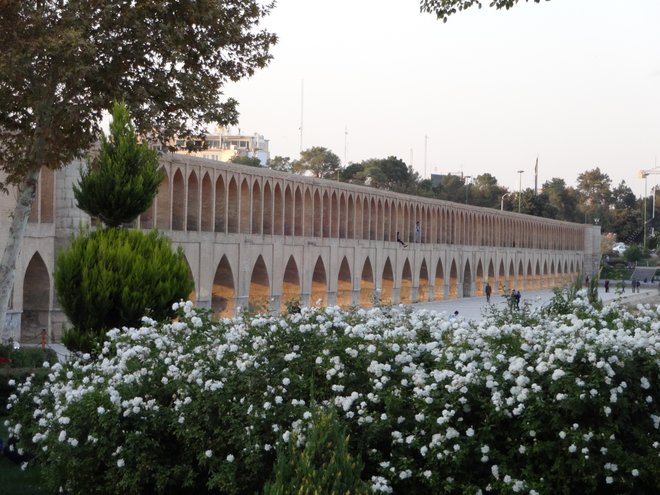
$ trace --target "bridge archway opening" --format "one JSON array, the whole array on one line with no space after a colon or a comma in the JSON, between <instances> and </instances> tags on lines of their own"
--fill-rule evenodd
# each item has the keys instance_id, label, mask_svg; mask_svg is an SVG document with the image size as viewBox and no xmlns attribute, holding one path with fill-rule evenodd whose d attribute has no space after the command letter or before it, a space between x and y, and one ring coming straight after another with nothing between
<instances>
[{"instance_id":1,"label":"bridge archway opening","mask_svg":"<svg viewBox=\"0 0 660 495\"><path fill-rule=\"evenodd\" d=\"M251 230L252 234L261 234L262 230L262 219L263 205L262 200L261 189L258 182L256 180L253 185L252 192L252 199L251 203L252 211L252 217Z\"/></svg>"},{"instance_id":2,"label":"bridge archway opening","mask_svg":"<svg viewBox=\"0 0 660 495\"><path fill-rule=\"evenodd\" d=\"M294 212L293 195L291 191L291 188L287 185L285 189L284 202L284 235L289 236L293 235L294 231L293 227L294 217Z\"/></svg>"},{"instance_id":3,"label":"bridge archway opening","mask_svg":"<svg viewBox=\"0 0 660 495\"><path fill-rule=\"evenodd\" d=\"M282 311L286 309L287 305L295 303L300 304L301 289L299 272L297 265L293 256L290 256L284 271L283 282L282 287L281 308Z\"/></svg>"},{"instance_id":4,"label":"bridge archway opening","mask_svg":"<svg viewBox=\"0 0 660 495\"><path fill-rule=\"evenodd\" d=\"M263 198L265 207L263 213L263 235L273 235L273 209L269 206L273 204L273 194L270 185L267 181L264 186L264 191Z\"/></svg>"},{"instance_id":5,"label":"bridge archway opening","mask_svg":"<svg viewBox=\"0 0 660 495\"><path fill-rule=\"evenodd\" d=\"M158 193L155 200L157 212L156 213L156 224L159 229L164 230L170 230L171 207L170 200L170 186L168 174L165 170L164 176L159 188Z\"/></svg>"},{"instance_id":6,"label":"bridge archway opening","mask_svg":"<svg viewBox=\"0 0 660 495\"><path fill-rule=\"evenodd\" d=\"M552 260L550 266L550 270L549 275L550 279L549 284L550 288L554 288L556 285L556 276L555 265L554 260Z\"/></svg>"},{"instance_id":7,"label":"bridge archway opening","mask_svg":"<svg viewBox=\"0 0 660 495\"><path fill-rule=\"evenodd\" d=\"M419 279L418 291L417 296L417 302L428 302L429 298L428 288L429 286L429 280L428 271L427 267L426 260L422 260L422 263L420 268Z\"/></svg>"},{"instance_id":8,"label":"bridge archway opening","mask_svg":"<svg viewBox=\"0 0 660 495\"><path fill-rule=\"evenodd\" d=\"M282 191L280 185L276 183L274 190L274 206L273 210L274 218L274 228L273 235L283 235L283 219L284 211L283 204Z\"/></svg>"},{"instance_id":9,"label":"bridge archway opening","mask_svg":"<svg viewBox=\"0 0 660 495\"><path fill-rule=\"evenodd\" d=\"M32 257L27 267L24 278L23 291L23 309L21 317L21 326L20 343L41 343L41 333L44 328L48 331L49 325L50 295L50 277L46 266L40 254L37 252Z\"/></svg>"},{"instance_id":10,"label":"bridge archway opening","mask_svg":"<svg viewBox=\"0 0 660 495\"><path fill-rule=\"evenodd\" d=\"M177 230L181 231L184 230L185 216L185 188L183 176L180 170L177 169L173 179L172 210L172 230Z\"/></svg>"},{"instance_id":11,"label":"bridge archway opening","mask_svg":"<svg viewBox=\"0 0 660 495\"><path fill-rule=\"evenodd\" d=\"M524 270L522 260L520 260L518 264L517 288L517 290L523 290L524 274Z\"/></svg>"},{"instance_id":12,"label":"bridge archway opening","mask_svg":"<svg viewBox=\"0 0 660 495\"><path fill-rule=\"evenodd\" d=\"M318 189L314 194L314 202L313 200L314 209L313 216L314 214L313 233L313 237L322 237L322 222L323 218L322 215L321 198Z\"/></svg>"},{"instance_id":13,"label":"bridge archway opening","mask_svg":"<svg viewBox=\"0 0 660 495\"><path fill-rule=\"evenodd\" d=\"M217 318L232 317L235 313L235 297L236 297L233 273L227 257L223 256L219 263L214 276L212 291L211 307L213 315Z\"/></svg>"},{"instance_id":14,"label":"bridge archway opening","mask_svg":"<svg viewBox=\"0 0 660 495\"><path fill-rule=\"evenodd\" d=\"M463 277L463 297L471 297L472 274L469 259L465 265Z\"/></svg>"},{"instance_id":15,"label":"bridge archway opening","mask_svg":"<svg viewBox=\"0 0 660 495\"><path fill-rule=\"evenodd\" d=\"M347 239L354 239L355 237L354 221L355 217L355 211L354 202L352 194L348 194L347 211Z\"/></svg>"},{"instance_id":16,"label":"bridge archway opening","mask_svg":"<svg viewBox=\"0 0 660 495\"><path fill-rule=\"evenodd\" d=\"M216 181L215 190L215 215L214 228L215 232L226 232L226 201L227 199L224 180L221 175Z\"/></svg>"},{"instance_id":17,"label":"bridge archway opening","mask_svg":"<svg viewBox=\"0 0 660 495\"><path fill-rule=\"evenodd\" d=\"M342 260L339 271L337 285L337 291L336 304L342 308L346 308L352 306L352 280L350 268L346 256Z\"/></svg>"},{"instance_id":18,"label":"bridge archway opening","mask_svg":"<svg viewBox=\"0 0 660 495\"><path fill-rule=\"evenodd\" d=\"M199 210L200 204L199 183L196 172L192 171L188 178L188 189L187 206L186 229L188 231L199 231Z\"/></svg>"},{"instance_id":19,"label":"bridge archway opening","mask_svg":"<svg viewBox=\"0 0 660 495\"><path fill-rule=\"evenodd\" d=\"M196 302L196 285L193 273L187 258L184 255L184 260L186 264L188 273L188 280L192 283L192 287L193 287L191 291L187 296L187 300L188 300L194 303Z\"/></svg>"},{"instance_id":20,"label":"bridge archway opening","mask_svg":"<svg viewBox=\"0 0 660 495\"><path fill-rule=\"evenodd\" d=\"M509 291L515 288L515 273L513 261L511 261L509 265Z\"/></svg>"},{"instance_id":21,"label":"bridge archway opening","mask_svg":"<svg viewBox=\"0 0 660 495\"><path fill-rule=\"evenodd\" d=\"M213 231L214 226L213 223L213 188L211 180L208 173L205 173L202 182L202 201L201 224L201 230L209 232Z\"/></svg>"},{"instance_id":22,"label":"bridge archway opening","mask_svg":"<svg viewBox=\"0 0 660 495\"><path fill-rule=\"evenodd\" d=\"M388 257L385 262L383 270L382 279L380 298L381 304L388 305L392 304L393 299L394 277L391 263L389 257Z\"/></svg>"},{"instance_id":23,"label":"bridge archway opening","mask_svg":"<svg viewBox=\"0 0 660 495\"><path fill-rule=\"evenodd\" d=\"M444 272L443 267L442 260L439 259L436 267L434 279L434 290L433 299L437 301L438 300L444 300Z\"/></svg>"},{"instance_id":24,"label":"bridge archway opening","mask_svg":"<svg viewBox=\"0 0 660 495\"><path fill-rule=\"evenodd\" d=\"M260 255L257 259L254 266L251 277L248 299L249 309L252 312L265 312L269 310L270 294L270 286L267 268L262 256Z\"/></svg>"},{"instance_id":25,"label":"bridge archway opening","mask_svg":"<svg viewBox=\"0 0 660 495\"><path fill-rule=\"evenodd\" d=\"M503 260L501 261L498 273L497 289L500 295L508 295L508 287L506 277L505 269Z\"/></svg>"},{"instance_id":26,"label":"bridge archway opening","mask_svg":"<svg viewBox=\"0 0 660 495\"><path fill-rule=\"evenodd\" d=\"M303 236L304 215L303 198L302 193L300 187L297 187L294 196L295 200L294 217L294 234L297 236Z\"/></svg>"},{"instance_id":27,"label":"bridge archway opening","mask_svg":"<svg viewBox=\"0 0 660 495\"><path fill-rule=\"evenodd\" d=\"M239 227L240 233L247 234L251 233L251 210L252 204L250 194L250 188L247 179L244 179L241 184L240 195L240 225Z\"/></svg>"},{"instance_id":28,"label":"bridge archway opening","mask_svg":"<svg viewBox=\"0 0 660 495\"><path fill-rule=\"evenodd\" d=\"M548 288L549 284L548 278L548 272L547 261L544 261L543 266L543 271L542 286L544 289Z\"/></svg>"},{"instance_id":29,"label":"bridge archway opening","mask_svg":"<svg viewBox=\"0 0 660 495\"><path fill-rule=\"evenodd\" d=\"M541 289L541 275L539 261L537 260L535 268L535 286L537 289Z\"/></svg>"},{"instance_id":30,"label":"bridge archway opening","mask_svg":"<svg viewBox=\"0 0 660 495\"><path fill-rule=\"evenodd\" d=\"M449 286L449 290L448 299L458 299L458 276L456 264L455 260L452 260L451 265L450 271Z\"/></svg>"},{"instance_id":31,"label":"bridge archway opening","mask_svg":"<svg viewBox=\"0 0 660 495\"><path fill-rule=\"evenodd\" d=\"M360 288L360 306L365 307L369 307L373 306L374 288L374 280L372 267L369 258L366 258L361 275Z\"/></svg>"},{"instance_id":32,"label":"bridge archway opening","mask_svg":"<svg viewBox=\"0 0 660 495\"><path fill-rule=\"evenodd\" d=\"M313 214L314 212L312 195L311 194L310 189L306 189L304 197L304 229L306 237L314 237L314 218Z\"/></svg>"},{"instance_id":33,"label":"bridge archway opening","mask_svg":"<svg viewBox=\"0 0 660 495\"><path fill-rule=\"evenodd\" d=\"M486 282L492 284L492 288L493 294L497 289L497 282L495 278L494 266L493 263L492 258L489 262L488 267L488 273Z\"/></svg>"},{"instance_id":34,"label":"bridge archway opening","mask_svg":"<svg viewBox=\"0 0 660 495\"><path fill-rule=\"evenodd\" d=\"M409 260L406 259L403 267L401 280L400 293L400 304L410 304L412 301L412 273Z\"/></svg>"},{"instance_id":35,"label":"bridge archway opening","mask_svg":"<svg viewBox=\"0 0 660 495\"><path fill-rule=\"evenodd\" d=\"M477 266L475 282L475 292L474 290L476 296L484 296L484 287L485 287L482 263L479 259Z\"/></svg>"},{"instance_id":36,"label":"bridge archway opening","mask_svg":"<svg viewBox=\"0 0 660 495\"><path fill-rule=\"evenodd\" d=\"M311 297L311 301L310 305L324 307L327 305L327 281L326 272L322 258L319 256L315 265L312 278Z\"/></svg>"},{"instance_id":37,"label":"bridge archway opening","mask_svg":"<svg viewBox=\"0 0 660 495\"><path fill-rule=\"evenodd\" d=\"M534 287L533 273L532 268L531 261L528 261L527 267L526 276L525 286L526 290L532 290Z\"/></svg>"},{"instance_id":38,"label":"bridge archway opening","mask_svg":"<svg viewBox=\"0 0 660 495\"><path fill-rule=\"evenodd\" d=\"M235 179L233 178L229 181L227 196L227 233L238 233L239 209L238 187Z\"/></svg>"},{"instance_id":39,"label":"bridge archway opening","mask_svg":"<svg viewBox=\"0 0 660 495\"><path fill-rule=\"evenodd\" d=\"M561 262L558 262L557 267L558 274L557 275L558 285L562 286L564 283L564 276L562 268Z\"/></svg>"}]
</instances>

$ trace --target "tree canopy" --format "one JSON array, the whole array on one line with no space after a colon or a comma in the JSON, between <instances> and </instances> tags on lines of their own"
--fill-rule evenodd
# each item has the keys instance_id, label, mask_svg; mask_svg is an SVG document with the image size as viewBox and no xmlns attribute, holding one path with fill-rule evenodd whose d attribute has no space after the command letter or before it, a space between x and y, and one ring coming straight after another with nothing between
<instances>
[{"instance_id":1,"label":"tree canopy","mask_svg":"<svg viewBox=\"0 0 660 495\"><path fill-rule=\"evenodd\" d=\"M474 6L482 7L482 0L421 0L419 9L423 12L435 14L437 18L446 22L450 16L458 12L465 10ZM522 0L489 0L488 6L498 9L510 9ZM532 1L539 4L542 0L532 0ZM526 3L530 0L525 0Z\"/></svg>"},{"instance_id":2,"label":"tree canopy","mask_svg":"<svg viewBox=\"0 0 660 495\"><path fill-rule=\"evenodd\" d=\"M326 148L317 146L302 151L299 159L293 163L293 170L298 173L308 172L318 178L336 178L341 167L341 163L339 157L331 151Z\"/></svg>"}]
</instances>

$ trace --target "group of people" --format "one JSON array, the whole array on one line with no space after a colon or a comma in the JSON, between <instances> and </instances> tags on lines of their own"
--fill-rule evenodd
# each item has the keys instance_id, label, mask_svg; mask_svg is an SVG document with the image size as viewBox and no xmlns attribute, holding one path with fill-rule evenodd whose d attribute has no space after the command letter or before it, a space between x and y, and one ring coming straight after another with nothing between
<instances>
[{"instance_id":1,"label":"group of people","mask_svg":"<svg viewBox=\"0 0 660 495\"><path fill-rule=\"evenodd\" d=\"M421 240L421 228L420 223L421 222L417 221L415 227L415 242L420 244ZM408 247L408 244L401 239L400 233L398 230L396 233L396 241L405 248L406 247Z\"/></svg>"},{"instance_id":2,"label":"group of people","mask_svg":"<svg viewBox=\"0 0 660 495\"><path fill-rule=\"evenodd\" d=\"M508 300L510 308L520 309L519 308L521 298L521 294L519 290L513 289L508 297ZM484 290L486 297L487 303L490 303L492 293L492 289L491 285L487 282Z\"/></svg>"}]
</instances>

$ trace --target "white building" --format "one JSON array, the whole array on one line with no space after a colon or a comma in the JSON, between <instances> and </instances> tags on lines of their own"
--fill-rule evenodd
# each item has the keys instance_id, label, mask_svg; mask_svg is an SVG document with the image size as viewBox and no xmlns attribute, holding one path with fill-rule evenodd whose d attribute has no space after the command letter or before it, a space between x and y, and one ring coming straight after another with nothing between
<instances>
[{"instance_id":1,"label":"white building","mask_svg":"<svg viewBox=\"0 0 660 495\"><path fill-rule=\"evenodd\" d=\"M180 153L219 161L228 162L233 158L239 156L258 158L262 167L266 167L270 156L269 151L269 141L262 135L256 133L252 135L241 134L239 129L239 134L230 134L226 128L218 128L215 133L206 135L205 140L206 147L203 150L190 152L185 151L186 144L184 140L177 140L177 147L181 148Z\"/></svg>"}]
</instances>

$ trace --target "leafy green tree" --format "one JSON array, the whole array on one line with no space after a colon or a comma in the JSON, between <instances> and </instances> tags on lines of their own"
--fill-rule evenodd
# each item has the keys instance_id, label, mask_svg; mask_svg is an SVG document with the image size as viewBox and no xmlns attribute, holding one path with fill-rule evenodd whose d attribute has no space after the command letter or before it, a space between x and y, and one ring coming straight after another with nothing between
<instances>
[{"instance_id":1,"label":"leafy green tree","mask_svg":"<svg viewBox=\"0 0 660 495\"><path fill-rule=\"evenodd\" d=\"M507 192L506 188L499 185L497 180L491 173L485 173L475 177L472 183L469 187L469 204L478 206L494 208L499 208L502 196Z\"/></svg>"},{"instance_id":2,"label":"leafy green tree","mask_svg":"<svg viewBox=\"0 0 660 495\"><path fill-rule=\"evenodd\" d=\"M363 170L360 175L363 179L365 183L377 188L404 193L416 193L417 185L419 181L419 177L417 173L402 160L393 156L382 159L370 159L362 162Z\"/></svg>"},{"instance_id":3,"label":"leafy green tree","mask_svg":"<svg viewBox=\"0 0 660 495\"><path fill-rule=\"evenodd\" d=\"M102 135L99 157L85 169L81 171L81 177L78 184L72 187L78 207L93 217L98 217L106 226L115 227L131 222L151 205L164 176L163 171L159 169L159 161L158 152L145 143L139 143L126 105L122 103L115 103L112 112L112 120L109 137Z\"/></svg>"},{"instance_id":4,"label":"leafy green tree","mask_svg":"<svg viewBox=\"0 0 660 495\"><path fill-rule=\"evenodd\" d=\"M421 0L420 5L421 11L434 14L445 23L450 16L460 11L462 11L474 6L482 8L482 0ZM519 2L519 0L489 0L488 5L497 9L509 9ZM532 0L536 3L540 3L542 0Z\"/></svg>"},{"instance_id":5,"label":"leafy green tree","mask_svg":"<svg viewBox=\"0 0 660 495\"><path fill-rule=\"evenodd\" d=\"M633 244L628 247L624 253L624 258L627 262L635 263L641 260L643 255L642 248L637 244Z\"/></svg>"},{"instance_id":6,"label":"leafy green tree","mask_svg":"<svg viewBox=\"0 0 660 495\"><path fill-rule=\"evenodd\" d=\"M340 171L341 165L339 157L331 151L323 147L314 147L301 151L301 156L299 160L294 161L293 166L294 172L299 173L310 172L314 177L321 178L337 178Z\"/></svg>"},{"instance_id":7,"label":"leafy green tree","mask_svg":"<svg viewBox=\"0 0 660 495\"><path fill-rule=\"evenodd\" d=\"M290 158L288 157L276 156L268 160L268 166L270 169L285 172L293 172L293 166Z\"/></svg>"},{"instance_id":8,"label":"leafy green tree","mask_svg":"<svg viewBox=\"0 0 660 495\"><path fill-rule=\"evenodd\" d=\"M541 192L547 199L549 206L549 211L557 212L552 218L565 221L576 221L577 207L579 201L577 193L573 188L567 187L565 180L560 178L553 178L542 185Z\"/></svg>"},{"instance_id":9,"label":"leafy green tree","mask_svg":"<svg viewBox=\"0 0 660 495\"><path fill-rule=\"evenodd\" d=\"M364 184L364 161L359 163L352 163L346 167L341 170L340 175L340 180L346 182L357 184Z\"/></svg>"},{"instance_id":10,"label":"leafy green tree","mask_svg":"<svg viewBox=\"0 0 660 495\"><path fill-rule=\"evenodd\" d=\"M465 182L463 178L457 175L444 175L435 189L435 194L438 199L449 201L464 203L465 201Z\"/></svg>"},{"instance_id":11,"label":"leafy green tree","mask_svg":"<svg viewBox=\"0 0 660 495\"><path fill-rule=\"evenodd\" d=\"M17 187L17 203L0 266L0 332L4 327L4 320L15 273L15 267L35 193L40 169L44 167L56 169L85 154L98 138L103 112L109 110L114 99L124 101L132 110L138 134L152 136L167 144L175 136L202 135L209 122L228 126L237 122L236 101L223 98L223 88L227 83L251 75L270 61L269 49L277 41L274 35L260 28L259 23L270 11L272 4L253 0L201 0L197 2L172 2L168 0L155 0L148 2L109 2L105 0L71 1L50 0L32 1L7 0L0 3L0 45L3 51L0 63L0 169L5 175L2 188Z\"/></svg>"},{"instance_id":12,"label":"leafy green tree","mask_svg":"<svg viewBox=\"0 0 660 495\"><path fill-rule=\"evenodd\" d=\"M169 315L173 303L187 297L193 288L189 276L189 269L181 249L173 253L170 241L155 231L146 234L140 231L117 228L108 228L89 233L83 232L74 238L69 248L61 252L57 259L54 280L59 303L73 326L65 333L63 341L70 349L85 352L92 351L96 343L102 342L107 330L127 326L139 326L141 318L146 315L156 319L162 319Z\"/></svg>"},{"instance_id":13,"label":"leafy green tree","mask_svg":"<svg viewBox=\"0 0 660 495\"><path fill-rule=\"evenodd\" d=\"M595 218L601 218L609 209L611 201L611 180L608 175L600 171L599 166L594 169L586 171L578 175L577 180L577 189L580 200L578 209L583 214L585 223L593 223Z\"/></svg>"},{"instance_id":14,"label":"leafy green tree","mask_svg":"<svg viewBox=\"0 0 660 495\"><path fill-rule=\"evenodd\" d=\"M254 157L237 155L231 158L230 161L232 163L255 167L261 167L261 162L258 157Z\"/></svg>"}]
</instances>

